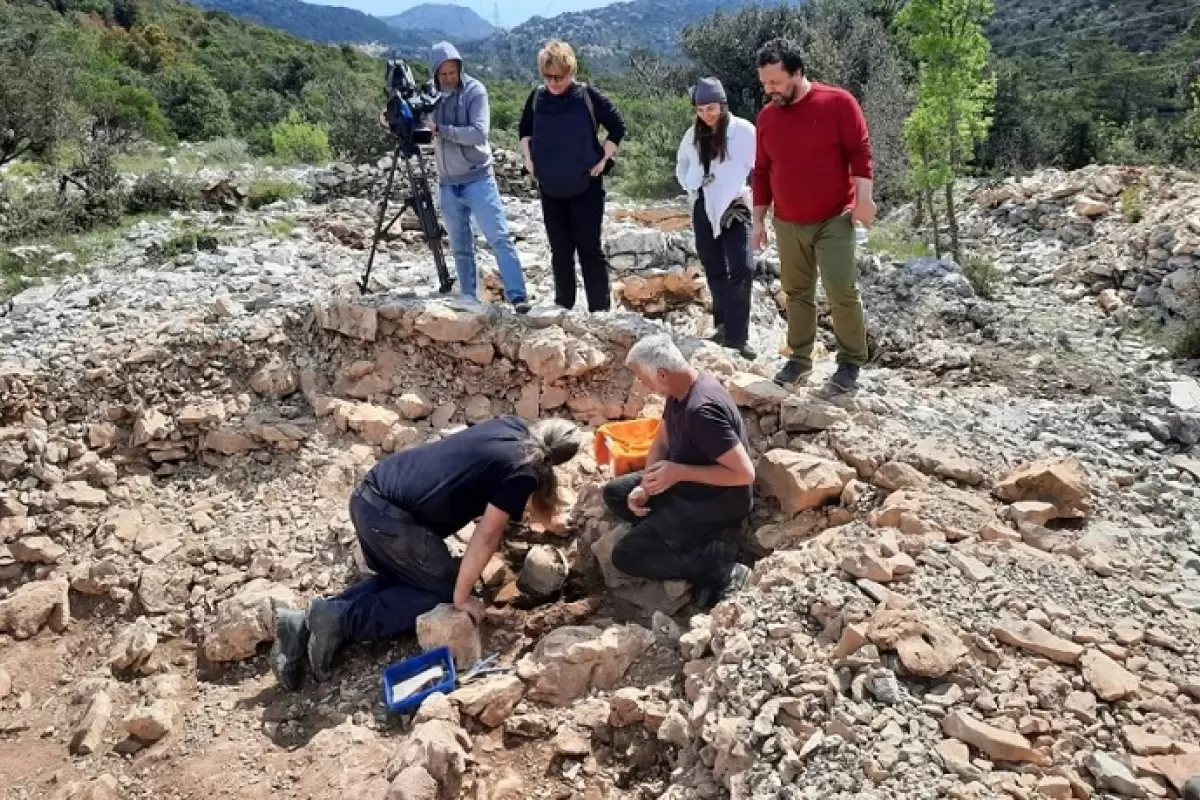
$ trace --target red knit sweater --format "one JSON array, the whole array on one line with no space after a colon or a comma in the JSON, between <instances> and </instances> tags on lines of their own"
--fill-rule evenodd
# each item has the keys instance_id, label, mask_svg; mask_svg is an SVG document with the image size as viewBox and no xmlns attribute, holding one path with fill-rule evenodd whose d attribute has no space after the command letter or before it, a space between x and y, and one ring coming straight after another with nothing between
<instances>
[{"instance_id":1,"label":"red knit sweater","mask_svg":"<svg viewBox=\"0 0 1200 800\"><path fill-rule=\"evenodd\" d=\"M785 106L771 102L760 111L757 120L757 150L753 181L754 206L773 206L777 219L798 224L820 223L834 217L855 203L853 177L873 179L873 170L868 130L860 105L850 92L813 81L811 91L798 102Z\"/></svg>"}]
</instances>

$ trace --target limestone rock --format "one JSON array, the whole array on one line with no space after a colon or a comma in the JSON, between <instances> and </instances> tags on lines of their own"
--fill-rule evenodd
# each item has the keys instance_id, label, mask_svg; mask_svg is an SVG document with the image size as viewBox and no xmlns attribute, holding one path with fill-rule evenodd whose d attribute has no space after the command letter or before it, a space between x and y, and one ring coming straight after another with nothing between
<instances>
[{"instance_id":1,"label":"limestone rock","mask_svg":"<svg viewBox=\"0 0 1200 800\"><path fill-rule=\"evenodd\" d=\"M454 691L450 696L450 700L458 703L464 714L477 719L487 727L495 727L504 723L524 694L524 685L520 679L512 675L494 675L468 684Z\"/></svg>"},{"instance_id":2,"label":"limestone rock","mask_svg":"<svg viewBox=\"0 0 1200 800\"><path fill-rule=\"evenodd\" d=\"M481 658L482 648L478 629L468 613L456 609L452 604L441 604L418 617L416 623L416 633L419 645L425 652L443 646L450 647L459 670L466 670Z\"/></svg>"},{"instance_id":3,"label":"limestone rock","mask_svg":"<svg viewBox=\"0 0 1200 800\"><path fill-rule=\"evenodd\" d=\"M424 393L417 391L410 391L400 395L396 402L397 410L402 418L410 421L424 419L433 413L435 406Z\"/></svg>"},{"instance_id":4,"label":"limestone rock","mask_svg":"<svg viewBox=\"0 0 1200 800\"><path fill-rule=\"evenodd\" d=\"M531 373L549 384L565 377L580 377L604 365L608 358L600 349L577 337L570 337L560 328L548 328L537 332L522 342L519 351L519 359L526 363Z\"/></svg>"},{"instance_id":5,"label":"limestone rock","mask_svg":"<svg viewBox=\"0 0 1200 800\"><path fill-rule=\"evenodd\" d=\"M110 503L107 492L93 487L82 481L67 481L55 487L54 493L58 504L65 506L77 506L85 508L106 508Z\"/></svg>"},{"instance_id":6,"label":"limestone rock","mask_svg":"<svg viewBox=\"0 0 1200 800\"><path fill-rule=\"evenodd\" d=\"M427 770L419 766L412 766L404 769L392 780L384 800L439 800L440 790L437 782Z\"/></svg>"},{"instance_id":7,"label":"limestone rock","mask_svg":"<svg viewBox=\"0 0 1200 800\"><path fill-rule=\"evenodd\" d=\"M431 305L421 312L414 323L417 331L436 341L446 343L467 342L479 335L487 324L488 316L487 311L468 311L453 309L443 305Z\"/></svg>"},{"instance_id":8,"label":"limestone rock","mask_svg":"<svg viewBox=\"0 0 1200 800\"><path fill-rule=\"evenodd\" d=\"M913 610L890 610L886 608L877 612L871 619L868 635L872 642L880 646L896 650L905 668L915 675L926 677L940 677L952 671L967 653L967 649L955 634L941 621L927 614Z\"/></svg>"},{"instance_id":9,"label":"limestone rock","mask_svg":"<svg viewBox=\"0 0 1200 800\"><path fill-rule=\"evenodd\" d=\"M253 439L245 434L231 428L218 428L206 432L201 443L202 449L209 450L229 456L241 454L258 448L258 443Z\"/></svg>"},{"instance_id":10,"label":"limestone rock","mask_svg":"<svg viewBox=\"0 0 1200 800\"><path fill-rule=\"evenodd\" d=\"M957 449L948 443L931 439L922 439L911 446L903 449L897 454L896 459L913 466L925 473L952 480L971 486L978 486L986 480L986 474L982 467L975 461L962 455Z\"/></svg>"},{"instance_id":11,"label":"limestone rock","mask_svg":"<svg viewBox=\"0 0 1200 800\"><path fill-rule=\"evenodd\" d=\"M918 470L906 463L898 461L891 461L880 466L875 472L871 479L874 484L885 490L892 491L907 489L917 489L925 487L929 482L928 478Z\"/></svg>"},{"instance_id":12,"label":"limestone rock","mask_svg":"<svg viewBox=\"0 0 1200 800\"><path fill-rule=\"evenodd\" d=\"M273 583L264 578L257 578L247 584L235 595L219 605L215 621L204 640L203 649L206 659L215 662L233 661L253 657L260 644L273 641L275 634L275 612L278 607L298 608L298 598L288 586Z\"/></svg>"},{"instance_id":13,"label":"limestone rock","mask_svg":"<svg viewBox=\"0 0 1200 800\"><path fill-rule=\"evenodd\" d=\"M109 665L115 671L130 669L139 669L149 666L149 662L157 644L157 634L145 617L141 617L118 635L109 653Z\"/></svg>"},{"instance_id":14,"label":"limestone rock","mask_svg":"<svg viewBox=\"0 0 1200 800\"><path fill-rule=\"evenodd\" d=\"M223 403L218 400L208 400L185 405L177 414L176 419L181 424L197 426L222 423L226 416L226 411Z\"/></svg>"},{"instance_id":15,"label":"limestone rock","mask_svg":"<svg viewBox=\"0 0 1200 800\"><path fill-rule=\"evenodd\" d=\"M855 471L847 465L810 455L782 449L774 449L761 456L757 467L759 488L767 495L778 499L785 513L796 514L839 498L846 484L855 477Z\"/></svg>"},{"instance_id":16,"label":"limestone rock","mask_svg":"<svg viewBox=\"0 0 1200 800\"><path fill-rule=\"evenodd\" d=\"M80 755L89 755L99 749L112 714L114 704L106 691L99 691L92 698L83 717L73 732L70 747L71 752Z\"/></svg>"},{"instance_id":17,"label":"limestone rock","mask_svg":"<svg viewBox=\"0 0 1200 800\"><path fill-rule=\"evenodd\" d=\"M1079 660L1084 648L1080 645L1052 634L1040 625L1026 620L1005 619L992 628L992 634L1003 643L1039 654L1060 663L1073 664Z\"/></svg>"},{"instance_id":18,"label":"limestone rock","mask_svg":"<svg viewBox=\"0 0 1200 800\"><path fill-rule=\"evenodd\" d=\"M1137 692L1140 686L1139 679L1103 652L1096 649L1088 649L1080 658L1084 679L1100 699L1110 702L1126 698Z\"/></svg>"},{"instance_id":19,"label":"limestone rock","mask_svg":"<svg viewBox=\"0 0 1200 800\"><path fill-rule=\"evenodd\" d=\"M735 373L726 383L726 387L737 405L755 409L775 409L789 397L789 393L772 380L752 373Z\"/></svg>"},{"instance_id":20,"label":"limestone rock","mask_svg":"<svg viewBox=\"0 0 1200 800\"><path fill-rule=\"evenodd\" d=\"M548 597L558 592L566 582L568 571L566 556L557 548L551 545L534 545L527 555L518 580L518 585L521 590L535 597Z\"/></svg>"},{"instance_id":21,"label":"limestone rock","mask_svg":"<svg viewBox=\"0 0 1200 800\"><path fill-rule=\"evenodd\" d=\"M849 414L841 407L817 398L795 395L788 395L781 408L781 424L786 432L809 432L826 430L849 420Z\"/></svg>"},{"instance_id":22,"label":"limestone rock","mask_svg":"<svg viewBox=\"0 0 1200 800\"><path fill-rule=\"evenodd\" d=\"M416 725L401 745L396 755L387 765L386 773L392 780L393 790L405 776L414 777L413 769L423 770L434 780L438 788L438 797L442 800L455 800L459 797L471 747L471 739L461 727L447 721L434 719ZM393 795L401 798L406 795Z\"/></svg>"},{"instance_id":23,"label":"limestone rock","mask_svg":"<svg viewBox=\"0 0 1200 800\"><path fill-rule=\"evenodd\" d=\"M341 402L334 408L334 418L341 430L348 429L360 434L365 441L371 444L380 445L386 440L400 420L398 413L387 408L366 403L355 403Z\"/></svg>"},{"instance_id":24,"label":"limestone rock","mask_svg":"<svg viewBox=\"0 0 1200 800\"><path fill-rule=\"evenodd\" d=\"M9 549L13 557L19 562L27 563L54 564L58 563L67 553L66 549L49 538L44 536L33 536L16 540L10 544Z\"/></svg>"},{"instance_id":25,"label":"limestone rock","mask_svg":"<svg viewBox=\"0 0 1200 800\"><path fill-rule=\"evenodd\" d=\"M653 633L639 626L630 624L610 627L602 631L592 626L569 626L560 628L545 636L532 651L524 656L517 665L518 674L528 687L528 699L561 707L586 694L591 688L611 689L640 655L654 643Z\"/></svg>"},{"instance_id":26,"label":"limestone rock","mask_svg":"<svg viewBox=\"0 0 1200 800\"><path fill-rule=\"evenodd\" d=\"M178 707L175 701L158 699L147 705L138 706L130 711L123 721L124 730L143 744L151 744L158 741L173 730L178 711Z\"/></svg>"},{"instance_id":27,"label":"limestone rock","mask_svg":"<svg viewBox=\"0 0 1200 800\"><path fill-rule=\"evenodd\" d=\"M1032 748L1023 736L991 726L959 709L952 712L942 719L942 727L946 734L975 747L994 760L1014 762L1027 762L1039 765L1049 764L1050 760L1045 754Z\"/></svg>"},{"instance_id":28,"label":"limestone rock","mask_svg":"<svg viewBox=\"0 0 1200 800\"><path fill-rule=\"evenodd\" d=\"M66 629L70 620L69 588L66 578L57 578L49 580L27 583L16 589L11 595L0 601L0 632L7 632L17 639L32 638L45 624L59 634Z\"/></svg>"},{"instance_id":29,"label":"limestone rock","mask_svg":"<svg viewBox=\"0 0 1200 800\"><path fill-rule=\"evenodd\" d=\"M373 308L354 305L346 301L334 301L327 304L316 304L314 310L317 323L322 329L335 331L349 337L369 342L375 341L377 333L378 311Z\"/></svg>"},{"instance_id":30,"label":"limestone rock","mask_svg":"<svg viewBox=\"0 0 1200 800\"><path fill-rule=\"evenodd\" d=\"M1094 751L1084 757L1083 764L1094 777L1098 788L1112 791L1127 797L1141 798L1147 796L1146 789L1136 779L1132 772L1123 764L1115 758L1104 752Z\"/></svg>"},{"instance_id":31,"label":"limestone rock","mask_svg":"<svg viewBox=\"0 0 1200 800\"><path fill-rule=\"evenodd\" d=\"M995 486L994 493L998 498L1007 502L1034 501L1051 503L1057 510L1057 516L1064 518L1086 517L1092 510L1091 488L1082 464L1074 458L1048 458L1025 464L1003 476Z\"/></svg>"},{"instance_id":32,"label":"limestone rock","mask_svg":"<svg viewBox=\"0 0 1200 800\"><path fill-rule=\"evenodd\" d=\"M1101 216L1107 213L1111 208L1108 203L1085 196L1079 196L1076 200L1074 208L1076 213L1082 216L1092 218Z\"/></svg>"}]
</instances>

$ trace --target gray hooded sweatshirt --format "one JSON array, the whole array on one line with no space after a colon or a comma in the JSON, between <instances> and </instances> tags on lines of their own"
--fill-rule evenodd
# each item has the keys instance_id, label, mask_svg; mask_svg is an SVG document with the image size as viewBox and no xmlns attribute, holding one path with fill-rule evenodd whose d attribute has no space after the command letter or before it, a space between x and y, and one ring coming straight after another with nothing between
<instances>
[{"instance_id":1,"label":"gray hooded sweatshirt","mask_svg":"<svg viewBox=\"0 0 1200 800\"><path fill-rule=\"evenodd\" d=\"M487 91L484 85L461 70L462 59L456 48L448 42L441 42L433 46L430 62L435 88L445 96L431 117L438 127L439 134L435 139L435 149L439 180L443 184L467 183L488 177L492 174L492 153L489 143L490 109ZM460 81L457 90L445 91L438 85L437 72L441 65L448 60L457 60L460 64Z\"/></svg>"}]
</instances>

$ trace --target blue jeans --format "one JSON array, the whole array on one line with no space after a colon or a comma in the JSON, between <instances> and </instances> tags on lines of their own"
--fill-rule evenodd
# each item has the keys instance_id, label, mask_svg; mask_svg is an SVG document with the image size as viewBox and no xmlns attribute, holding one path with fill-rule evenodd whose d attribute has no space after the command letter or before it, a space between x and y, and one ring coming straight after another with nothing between
<instances>
[{"instance_id":1,"label":"blue jeans","mask_svg":"<svg viewBox=\"0 0 1200 800\"><path fill-rule=\"evenodd\" d=\"M527 301L528 297L519 256L510 235L499 189L494 177L490 177L462 184L442 184L440 188L440 204L455 262L461 294L478 299L478 274L471 221L473 215L497 259L507 301L514 304Z\"/></svg>"}]
</instances>

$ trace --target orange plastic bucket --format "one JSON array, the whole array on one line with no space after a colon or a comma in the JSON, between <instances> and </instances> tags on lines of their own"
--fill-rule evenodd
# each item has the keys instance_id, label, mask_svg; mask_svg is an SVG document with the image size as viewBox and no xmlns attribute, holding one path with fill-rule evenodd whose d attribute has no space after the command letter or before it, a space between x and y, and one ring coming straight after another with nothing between
<instances>
[{"instance_id":1,"label":"orange plastic bucket","mask_svg":"<svg viewBox=\"0 0 1200 800\"><path fill-rule=\"evenodd\" d=\"M611 422L602 425L596 430L594 442L594 451L598 463L610 465L613 477L644 469L662 420L655 418L640 418L640 419Z\"/></svg>"}]
</instances>

